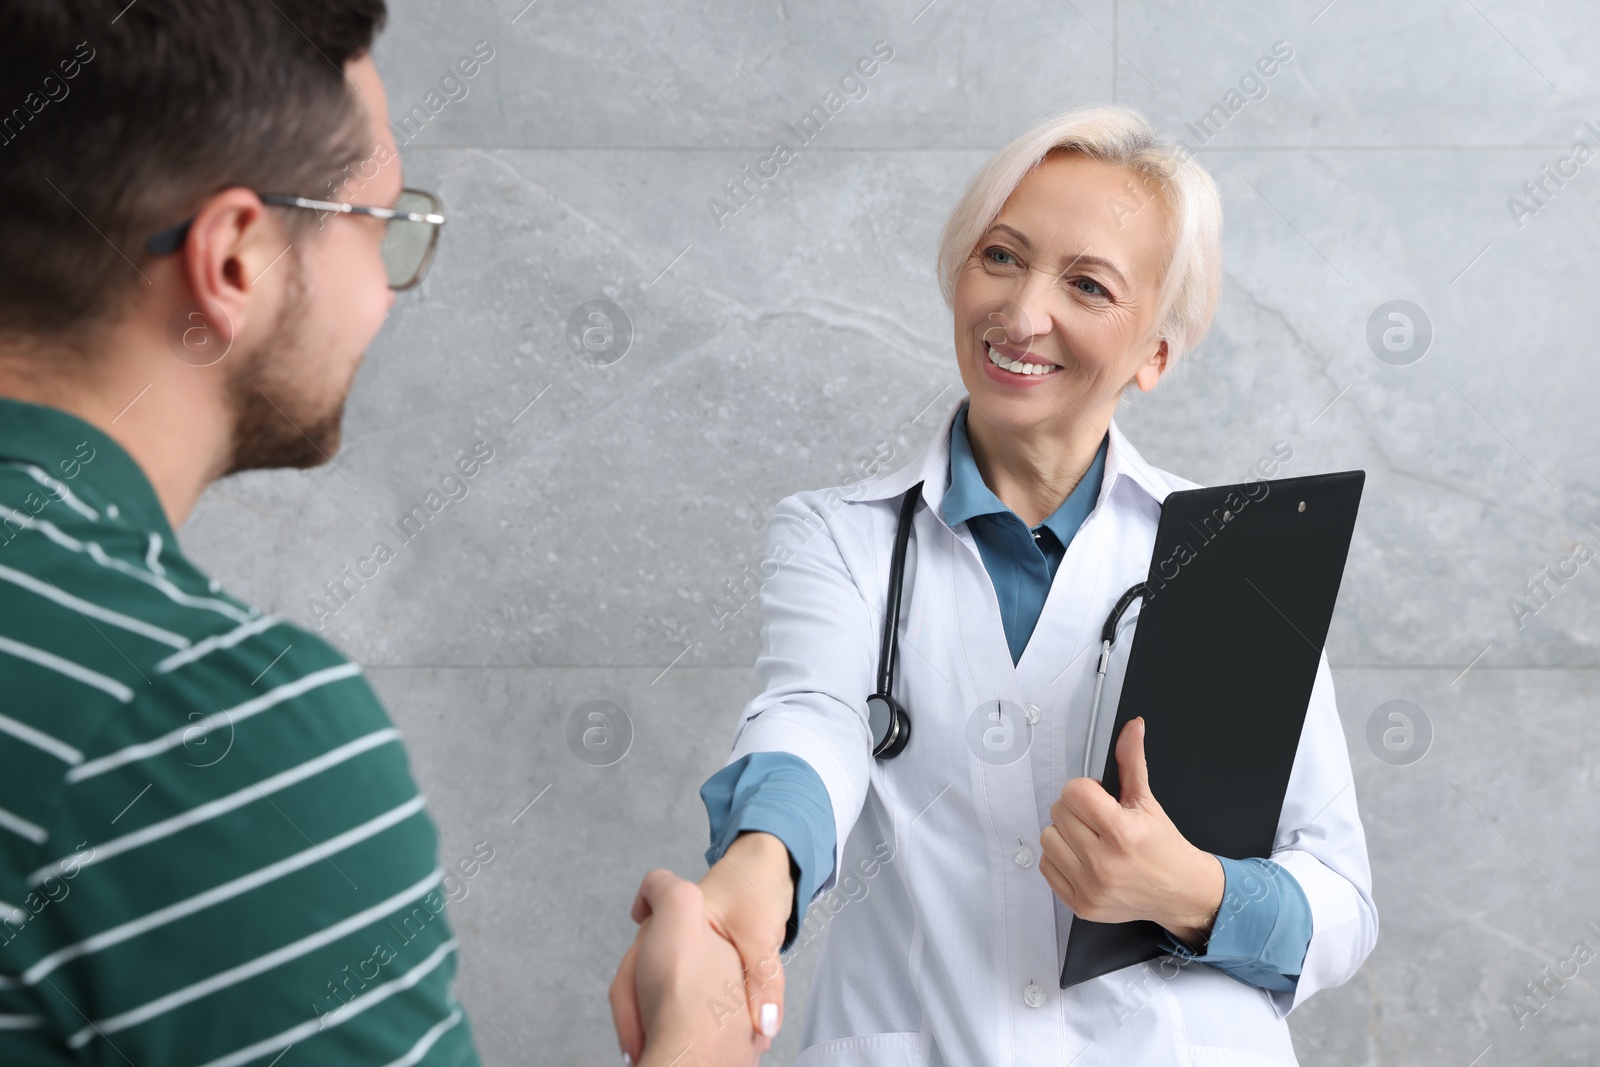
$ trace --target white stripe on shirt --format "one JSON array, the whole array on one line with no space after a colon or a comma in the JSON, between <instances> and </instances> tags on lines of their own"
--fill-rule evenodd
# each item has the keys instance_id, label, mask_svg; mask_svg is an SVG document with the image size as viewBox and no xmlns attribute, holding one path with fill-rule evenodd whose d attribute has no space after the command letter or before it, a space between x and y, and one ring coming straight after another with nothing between
<instances>
[{"instance_id":1,"label":"white stripe on shirt","mask_svg":"<svg viewBox=\"0 0 1600 1067\"><path fill-rule=\"evenodd\" d=\"M443 1034L460 1022L462 1015L461 1009L457 1005L446 1019L442 1020L423 1035L408 1053L390 1063L385 1067L412 1067L424 1057Z\"/></svg>"},{"instance_id":2,"label":"white stripe on shirt","mask_svg":"<svg viewBox=\"0 0 1600 1067\"><path fill-rule=\"evenodd\" d=\"M440 965L457 948L457 941L453 938L443 943L423 961L404 975L353 998L338 1010L339 1018L331 1023L324 1024L325 1017L313 1019L209 1062L201 1067L241 1067L270 1053L311 1037L327 1026L337 1026L394 995L414 986Z\"/></svg>"},{"instance_id":3,"label":"white stripe on shirt","mask_svg":"<svg viewBox=\"0 0 1600 1067\"><path fill-rule=\"evenodd\" d=\"M35 844L44 844L49 836L43 828L3 808L0 808L0 827L26 839Z\"/></svg>"},{"instance_id":4,"label":"white stripe on shirt","mask_svg":"<svg viewBox=\"0 0 1600 1067\"><path fill-rule=\"evenodd\" d=\"M135 761L165 752L180 745L190 744L223 724L232 726L280 703L320 686L360 674L360 667L352 662L317 671L277 687L232 708L213 713L198 721L175 729L151 741L139 743L87 761L67 772L66 782L73 784Z\"/></svg>"},{"instance_id":5,"label":"white stripe on shirt","mask_svg":"<svg viewBox=\"0 0 1600 1067\"><path fill-rule=\"evenodd\" d=\"M170 655L156 664L155 673L162 674L199 659L215 650L229 648L250 636L275 626L284 620L274 615L264 615L226 633L205 638L184 650Z\"/></svg>"},{"instance_id":6,"label":"white stripe on shirt","mask_svg":"<svg viewBox=\"0 0 1600 1067\"><path fill-rule=\"evenodd\" d=\"M39 467L25 462L13 461L5 465L26 471L34 480L57 494L57 498L79 514L93 521L98 521L99 513L81 500L64 484Z\"/></svg>"},{"instance_id":7,"label":"white stripe on shirt","mask_svg":"<svg viewBox=\"0 0 1600 1067\"><path fill-rule=\"evenodd\" d=\"M31 986L66 962L110 947L247 892L351 847L403 821L423 808L425 798L418 796L362 824L289 857L185 899L114 927L45 956L22 973L21 982Z\"/></svg>"},{"instance_id":8,"label":"white stripe on shirt","mask_svg":"<svg viewBox=\"0 0 1600 1067\"><path fill-rule=\"evenodd\" d=\"M6 733L47 753L68 764L75 765L82 762L83 756L79 750L35 728L0 713L0 732Z\"/></svg>"},{"instance_id":9,"label":"white stripe on shirt","mask_svg":"<svg viewBox=\"0 0 1600 1067\"><path fill-rule=\"evenodd\" d=\"M102 607L75 595L67 593L48 581L41 581L28 574L0 565L0 580L6 581L91 617L177 649L187 649L190 643L188 639L176 633L110 609Z\"/></svg>"},{"instance_id":10,"label":"white stripe on shirt","mask_svg":"<svg viewBox=\"0 0 1600 1067\"><path fill-rule=\"evenodd\" d=\"M174 602L184 606L213 611L242 623L254 618L254 614L217 599L194 596L184 592L167 579L108 555L98 543L81 541L67 534L50 522L0 504L0 518L7 519L24 529L35 527L51 541L71 551L85 553L99 565L127 575L155 588Z\"/></svg>"},{"instance_id":11,"label":"white stripe on shirt","mask_svg":"<svg viewBox=\"0 0 1600 1067\"><path fill-rule=\"evenodd\" d=\"M0 635L0 653L5 653L31 662L82 683L101 690L115 697L123 703L132 701L133 691L121 682L49 652Z\"/></svg>"},{"instance_id":12,"label":"white stripe on shirt","mask_svg":"<svg viewBox=\"0 0 1600 1067\"><path fill-rule=\"evenodd\" d=\"M236 809L299 782L383 744L400 741L399 731L391 727L379 730L349 742L303 763L222 797L93 847L92 854L80 859L78 854L60 859L30 874L25 883L31 888L74 862L81 869L173 834Z\"/></svg>"},{"instance_id":13,"label":"white stripe on shirt","mask_svg":"<svg viewBox=\"0 0 1600 1067\"><path fill-rule=\"evenodd\" d=\"M70 1048L81 1048L96 1036L104 1036L125 1030L298 958L367 926L427 893L443 880L443 871L436 868L430 875L412 886L329 927L244 963L162 996L133 1009L90 1023L67 1039Z\"/></svg>"},{"instance_id":14,"label":"white stripe on shirt","mask_svg":"<svg viewBox=\"0 0 1600 1067\"><path fill-rule=\"evenodd\" d=\"M148 531L148 547L145 559L147 568L154 574L165 577L165 570L158 560L163 544L163 540L160 534L153 531Z\"/></svg>"}]
</instances>

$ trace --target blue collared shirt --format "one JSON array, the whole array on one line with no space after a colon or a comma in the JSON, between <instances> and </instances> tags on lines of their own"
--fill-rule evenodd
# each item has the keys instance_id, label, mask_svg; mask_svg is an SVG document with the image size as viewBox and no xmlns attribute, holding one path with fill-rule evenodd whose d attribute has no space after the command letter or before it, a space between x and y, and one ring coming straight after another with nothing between
<instances>
[{"instance_id":1,"label":"blue collared shirt","mask_svg":"<svg viewBox=\"0 0 1600 1067\"><path fill-rule=\"evenodd\" d=\"M1097 501L1102 481L1110 436L1103 439L1093 460L1080 481L1054 513L1032 530L993 493L979 473L965 429L967 404L955 415L950 444L951 483L941 502L942 518L951 529L966 521L995 590L1013 663L1017 663L1036 625L1052 582L1069 544Z\"/></svg>"},{"instance_id":2,"label":"blue collared shirt","mask_svg":"<svg viewBox=\"0 0 1600 1067\"><path fill-rule=\"evenodd\" d=\"M966 404L952 423L950 446L951 483L941 502L942 517L950 528L966 521L994 586L1013 662L1017 663L1036 625L1051 584L1068 546L1099 497L1109 443L1108 435L1079 483L1052 515L1032 530L991 491L977 468L965 430ZM745 756L717 772L700 788L712 831L706 861L712 865L740 833L754 829L772 833L787 845L795 878L795 897L783 947L792 945L808 904L832 870L835 836L832 807L822 780L804 759L783 752L757 752ZM1310 906L1300 885L1284 867L1267 858L1234 859L1218 856L1225 878L1223 900L1203 952L1198 953L1167 932L1168 950L1178 958L1206 963L1252 986L1288 992L1295 988L1312 932Z\"/></svg>"}]
</instances>

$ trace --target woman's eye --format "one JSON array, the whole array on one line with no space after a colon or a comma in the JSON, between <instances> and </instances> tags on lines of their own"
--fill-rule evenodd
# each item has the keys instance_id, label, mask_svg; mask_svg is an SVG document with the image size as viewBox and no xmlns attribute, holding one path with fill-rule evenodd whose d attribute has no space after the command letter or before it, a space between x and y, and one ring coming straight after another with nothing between
<instances>
[{"instance_id":1,"label":"woman's eye","mask_svg":"<svg viewBox=\"0 0 1600 1067\"><path fill-rule=\"evenodd\" d=\"M1015 261L1010 252L1003 248L996 246L992 246L984 250L983 257L986 262L995 264L1008 266L1015 265ZM1005 257L1009 262L996 259L996 257Z\"/></svg>"},{"instance_id":2,"label":"woman's eye","mask_svg":"<svg viewBox=\"0 0 1600 1067\"><path fill-rule=\"evenodd\" d=\"M1106 296L1110 295L1099 283L1090 278L1080 277L1072 283L1087 295L1098 296Z\"/></svg>"}]
</instances>

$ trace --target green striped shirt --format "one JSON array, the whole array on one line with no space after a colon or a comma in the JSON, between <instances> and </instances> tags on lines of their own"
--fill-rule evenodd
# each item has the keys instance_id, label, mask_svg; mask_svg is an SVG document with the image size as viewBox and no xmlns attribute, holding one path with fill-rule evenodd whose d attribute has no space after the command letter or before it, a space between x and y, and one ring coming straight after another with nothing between
<instances>
[{"instance_id":1,"label":"green striped shirt","mask_svg":"<svg viewBox=\"0 0 1600 1067\"><path fill-rule=\"evenodd\" d=\"M338 1064L475 1065L469 1025L452 991L457 946L443 911L453 886L485 857L461 860L462 873L439 867L436 834L410 773L400 737L359 669L320 637L232 598L183 556L149 481L125 450L91 424L56 409L0 398L0 1062L8 1066L83 1063L171 1067Z\"/></svg>"}]
</instances>

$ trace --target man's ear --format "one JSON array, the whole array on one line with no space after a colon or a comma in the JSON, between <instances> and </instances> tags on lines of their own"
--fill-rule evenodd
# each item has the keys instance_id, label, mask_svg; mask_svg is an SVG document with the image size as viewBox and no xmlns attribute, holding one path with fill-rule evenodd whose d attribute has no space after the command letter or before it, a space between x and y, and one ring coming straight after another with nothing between
<instances>
[{"instance_id":1,"label":"man's ear","mask_svg":"<svg viewBox=\"0 0 1600 1067\"><path fill-rule=\"evenodd\" d=\"M1169 364L1169 347L1166 338L1160 338L1158 346L1148 359L1135 373L1134 382L1141 391L1148 392L1152 390L1165 372Z\"/></svg>"},{"instance_id":2,"label":"man's ear","mask_svg":"<svg viewBox=\"0 0 1600 1067\"><path fill-rule=\"evenodd\" d=\"M244 187L228 188L206 200L196 212L182 251L182 273L188 295L223 348L229 347L245 329L260 277L275 259L287 249L278 220L266 211L256 193Z\"/></svg>"}]
</instances>

